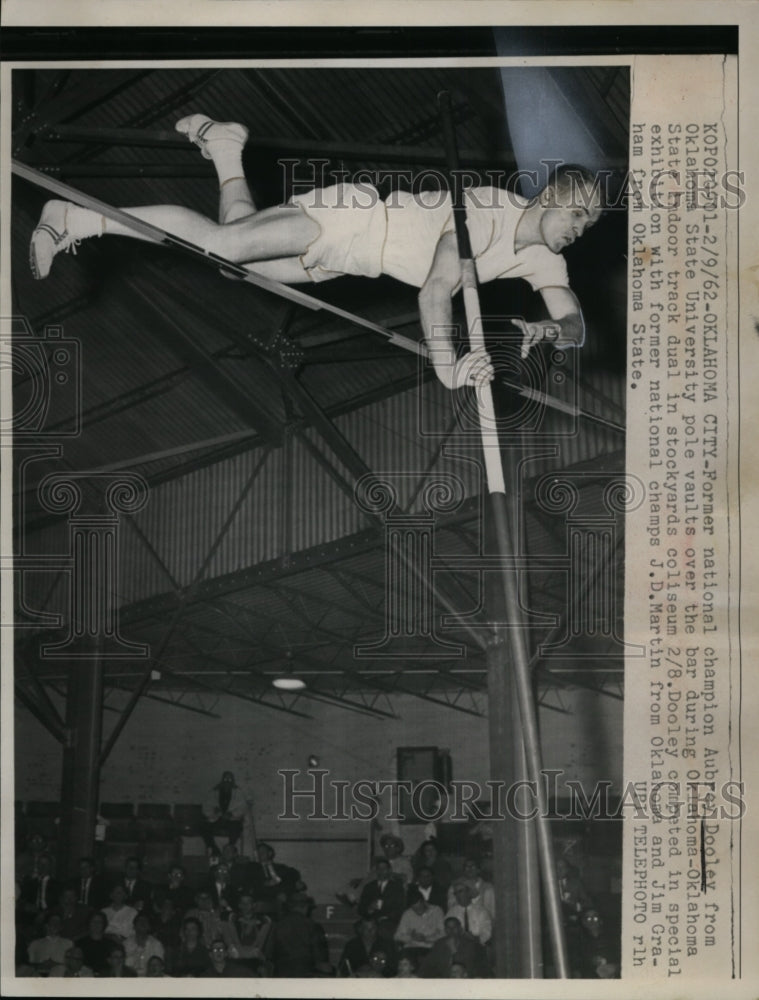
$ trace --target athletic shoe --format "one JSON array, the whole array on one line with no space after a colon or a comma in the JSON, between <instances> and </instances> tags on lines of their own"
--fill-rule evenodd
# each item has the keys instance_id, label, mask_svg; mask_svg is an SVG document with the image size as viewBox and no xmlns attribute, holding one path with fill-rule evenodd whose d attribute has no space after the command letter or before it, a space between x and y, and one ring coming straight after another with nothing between
<instances>
[{"instance_id":1,"label":"athletic shoe","mask_svg":"<svg viewBox=\"0 0 759 1000\"><path fill-rule=\"evenodd\" d=\"M175 130L187 136L189 140L200 148L203 156L208 159L212 158L208 148L208 144L219 140L236 142L243 146L246 142L249 133L247 128L242 124L233 122L217 122L202 114L195 114L180 119L175 126Z\"/></svg>"},{"instance_id":2,"label":"athletic shoe","mask_svg":"<svg viewBox=\"0 0 759 1000\"><path fill-rule=\"evenodd\" d=\"M67 227L69 210L77 207L70 203L58 200L50 200L44 206L38 224L31 237L29 252L30 266L35 279L43 279L48 276L54 258L61 251L70 251L76 254L76 248L85 234L72 234Z\"/></svg>"}]
</instances>

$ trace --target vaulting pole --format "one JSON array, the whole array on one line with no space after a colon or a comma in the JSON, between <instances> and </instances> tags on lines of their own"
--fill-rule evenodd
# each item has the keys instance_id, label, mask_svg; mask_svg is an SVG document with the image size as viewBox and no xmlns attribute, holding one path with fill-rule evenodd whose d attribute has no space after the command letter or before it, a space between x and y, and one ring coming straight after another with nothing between
<instances>
[{"instance_id":1,"label":"vaulting pole","mask_svg":"<svg viewBox=\"0 0 759 1000\"><path fill-rule=\"evenodd\" d=\"M548 818L548 804L543 777L537 718L530 682L530 657L523 628L519 624L522 620L516 573L503 569L502 576L504 603L511 627L505 630L521 720L528 777L534 783L538 814L536 820L538 849L547 919L556 971L559 978L569 978L569 973L553 847ZM462 275L462 286L471 350L485 346L477 285L477 276L467 227L464 194L456 180L459 164L450 95L442 91L439 101L449 175L449 181ZM514 555L499 438L491 386L487 385L477 390L477 402L492 521L498 554L509 561ZM502 629L495 629L493 644L504 650ZM505 673L509 665L502 660L502 669Z\"/></svg>"}]
</instances>

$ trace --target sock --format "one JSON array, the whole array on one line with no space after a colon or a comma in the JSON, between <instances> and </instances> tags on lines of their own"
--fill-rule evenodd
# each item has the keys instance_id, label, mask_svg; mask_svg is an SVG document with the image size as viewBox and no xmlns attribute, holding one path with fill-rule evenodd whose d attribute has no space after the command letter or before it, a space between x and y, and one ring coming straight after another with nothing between
<instances>
[{"instance_id":1,"label":"sock","mask_svg":"<svg viewBox=\"0 0 759 1000\"><path fill-rule=\"evenodd\" d=\"M242 162L242 155L243 147L241 143L231 140L220 139L208 142L206 148L211 157L218 175L220 185L233 178L244 178L244 172Z\"/></svg>"},{"instance_id":2,"label":"sock","mask_svg":"<svg viewBox=\"0 0 759 1000\"><path fill-rule=\"evenodd\" d=\"M68 232L74 239L83 239L102 235L106 230L106 218L101 214L73 203L67 203L65 226Z\"/></svg>"}]
</instances>

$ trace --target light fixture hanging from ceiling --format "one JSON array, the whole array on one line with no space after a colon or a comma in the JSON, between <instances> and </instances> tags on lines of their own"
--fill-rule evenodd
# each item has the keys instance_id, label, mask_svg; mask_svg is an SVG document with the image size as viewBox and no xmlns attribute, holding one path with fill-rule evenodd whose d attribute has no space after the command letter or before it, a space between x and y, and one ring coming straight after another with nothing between
<instances>
[{"instance_id":1,"label":"light fixture hanging from ceiling","mask_svg":"<svg viewBox=\"0 0 759 1000\"><path fill-rule=\"evenodd\" d=\"M305 682L300 678L293 674L292 657L292 651L288 650L285 654L286 662L285 672L272 680L272 685L279 690L291 691L299 691L306 688Z\"/></svg>"}]
</instances>

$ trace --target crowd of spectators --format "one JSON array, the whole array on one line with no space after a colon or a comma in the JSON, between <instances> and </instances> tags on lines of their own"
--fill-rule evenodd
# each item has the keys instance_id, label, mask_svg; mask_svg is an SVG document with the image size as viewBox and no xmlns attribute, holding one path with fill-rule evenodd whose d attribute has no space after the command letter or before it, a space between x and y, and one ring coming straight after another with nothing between
<instances>
[{"instance_id":1,"label":"crowd of spectators","mask_svg":"<svg viewBox=\"0 0 759 1000\"><path fill-rule=\"evenodd\" d=\"M226 844L220 854L209 850L207 872L190 887L183 866L174 863L159 884L145 878L139 858L128 858L120 877L109 882L97 873L93 858L81 858L78 877L62 883L55 879L50 855L32 844L17 878L16 955L17 975L67 977L354 977L485 978L492 975L495 892L474 857L465 859L457 877L432 838L424 842L412 858L406 856L401 838L387 833L370 872L352 881L338 896L355 916L354 933L333 966L324 927L312 918L315 905L298 870L277 860L270 844L258 842L255 860L240 855L234 843ZM559 865L559 884L573 976L607 978L619 975L619 935L611 935L582 884L577 870L562 859Z\"/></svg>"}]
</instances>

